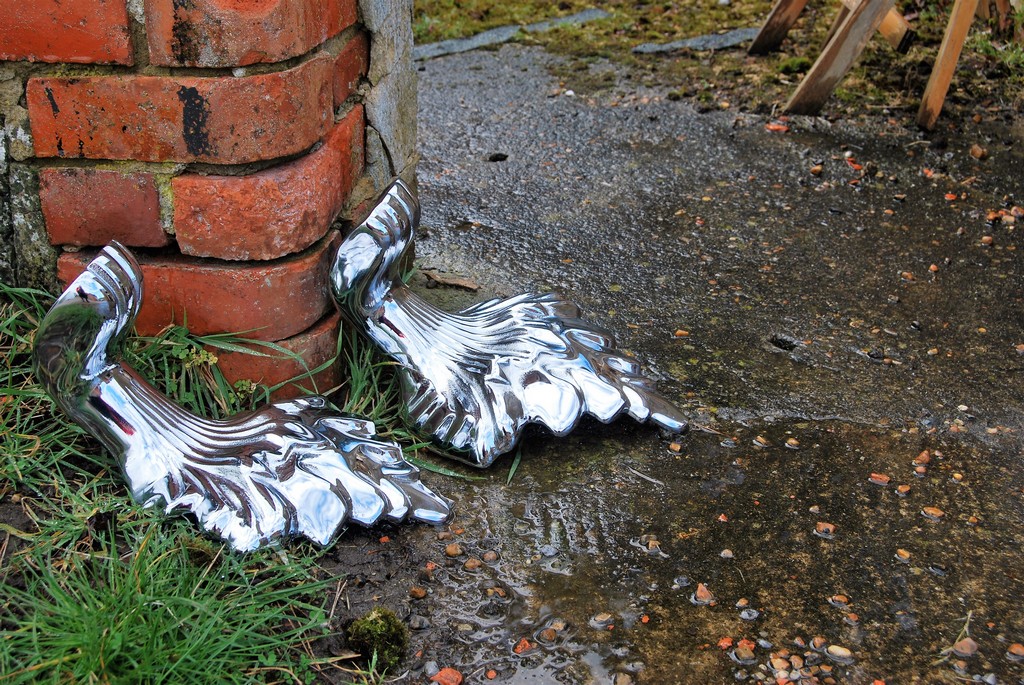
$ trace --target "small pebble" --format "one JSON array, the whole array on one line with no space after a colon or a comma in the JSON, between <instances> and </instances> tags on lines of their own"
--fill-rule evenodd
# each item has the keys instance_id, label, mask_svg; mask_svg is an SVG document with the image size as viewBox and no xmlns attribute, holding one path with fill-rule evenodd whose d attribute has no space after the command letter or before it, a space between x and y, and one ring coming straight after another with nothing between
<instances>
[{"instance_id":1,"label":"small pebble","mask_svg":"<svg viewBox=\"0 0 1024 685\"><path fill-rule=\"evenodd\" d=\"M758 435L753 441L753 444L758 447L762 447L762 448L770 446L770 443L766 437Z\"/></svg>"},{"instance_id":2,"label":"small pebble","mask_svg":"<svg viewBox=\"0 0 1024 685\"><path fill-rule=\"evenodd\" d=\"M514 654L521 654L528 651L535 649L536 645L523 636L513 648Z\"/></svg>"},{"instance_id":3,"label":"small pebble","mask_svg":"<svg viewBox=\"0 0 1024 685\"><path fill-rule=\"evenodd\" d=\"M734 557L732 550L728 549L723 549L720 553L720 557L724 559L733 559Z\"/></svg>"},{"instance_id":4,"label":"small pebble","mask_svg":"<svg viewBox=\"0 0 1024 685\"><path fill-rule=\"evenodd\" d=\"M463 554L463 548L457 543L449 543L445 548L445 555L449 557L457 557Z\"/></svg>"},{"instance_id":5,"label":"small pebble","mask_svg":"<svg viewBox=\"0 0 1024 685\"><path fill-rule=\"evenodd\" d=\"M961 657L965 658L973 656L978 651L978 644L971 637L965 637L953 645L952 648L953 653Z\"/></svg>"},{"instance_id":6,"label":"small pebble","mask_svg":"<svg viewBox=\"0 0 1024 685\"><path fill-rule=\"evenodd\" d=\"M735 607L739 609L743 609L749 607L749 600L746 598L741 598L735 603Z\"/></svg>"},{"instance_id":7,"label":"small pebble","mask_svg":"<svg viewBox=\"0 0 1024 685\"><path fill-rule=\"evenodd\" d=\"M437 539L440 541L444 541L453 539L453 534L449 531L442 531L437 534Z\"/></svg>"},{"instance_id":8,"label":"small pebble","mask_svg":"<svg viewBox=\"0 0 1024 685\"><path fill-rule=\"evenodd\" d=\"M931 459L931 455L929 450L924 450L915 457L914 462L916 464L926 464L930 463Z\"/></svg>"},{"instance_id":9,"label":"small pebble","mask_svg":"<svg viewBox=\"0 0 1024 685\"><path fill-rule=\"evenodd\" d=\"M900 561L904 563L909 563L911 556L911 552L901 548L896 550L896 558Z\"/></svg>"},{"instance_id":10,"label":"small pebble","mask_svg":"<svg viewBox=\"0 0 1024 685\"><path fill-rule=\"evenodd\" d=\"M461 672L451 667L444 667L431 677L430 680L441 685L462 685L464 678Z\"/></svg>"},{"instance_id":11,"label":"small pebble","mask_svg":"<svg viewBox=\"0 0 1024 685\"><path fill-rule=\"evenodd\" d=\"M889 484L891 480L889 476L884 474L872 472L869 477L869 481L875 484L884 486Z\"/></svg>"},{"instance_id":12,"label":"small pebble","mask_svg":"<svg viewBox=\"0 0 1024 685\"><path fill-rule=\"evenodd\" d=\"M911 488L910 486L905 484L900 484L902 485L897 486L896 491L900 496L905 496L910 492Z\"/></svg>"},{"instance_id":13,"label":"small pebble","mask_svg":"<svg viewBox=\"0 0 1024 685\"><path fill-rule=\"evenodd\" d=\"M831 605L841 608L846 608L849 604L849 598L845 595L841 594L837 594L830 597L828 601Z\"/></svg>"},{"instance_id":14,"label":"small pebble","mask_svg":"<svg viewBox=\"0 0 1024 685\"><path fill-rule=\"evenodd\" d=\"M464 564L464 568L467 570L472 571L478 570L483 564L483 562L476 558L468 558Z\"/></svg>"},{"instance_id":15,"label":"small pebble","mask_svg":"<svg viewBox=\"0 0 1024 685\"><path fill-rule=\"evenodd\" d=\"M1024 644L1018 643L1012 643L1007 650L1007 658L1014 661L1024 661Z\"/></svg>"},{"instance_id":16,"label":"small pebble","mask_svg":"<svg viewBox=\"0 0 1024 685\"><path fill-rule=\"evenodd\" d=\"M847 664L853 661L852 653L848 648L833 644L827 648L826 653L830 658L839 663Z\"/></svg>"},{"instance_id":17,"label":"small pebble","mask_svg":"<svg viewBox=\"0 0 1024 685\"><path fill-rule=\"evenodd\" d=\"M740 619L747 621L751 621L755 620L759 617L760 613L757 609L747 608L740 612Z\"/></svg>"},{"instance_id":18,"label":"small pebble","mask_svg":"<svg viewBox=\"0 0 1024 685\"><path fill-rule=\"evenodd\" d=\"M409 591L409 596L414 599L421 599L427 596L427 591L425 588L418 586L412 586Z\"/></svg>"},{"instance_id":19,"label":"small pebble","mask_svg":"<svg viewBox=\"0 0 1024 685\"><path fill-rule=\"evenodd\" d=\"M952 475L952 479L957 482L961 482L963 479L963 475L960 473L953 473Z\"/></svg>"},{"instance_id":20,"label":"small pebble","mask_svg":"<svg viewBox=\"0 0 1024 685\"><path fill-rule=\"evenodd\" d=\"M823 165L817 164L810 168L810 173L816 176L820 175L823 171Z\"/></svg>"},{"instance_id":21,"label":"small pebble","mask_svg":"<svg viewBox=\"0 0 1024 685\"><path fill-rule=\"evenodd\" d=\"M786 444L787 447L794 449L798 448L800 446L800 442L796 438L790 437L792 438L787 439Z\"/></svg>"},{"instance_id":22,"label":"small pebble","mask_svg":"<svg viewBox=\"0 0 1024 685\"><path fill-rule=\"evenodd\" d=\"M732 655L735 661L741 664L747 665L755 662L755 657L754 653L751 649L744 646L740 646L733 650Z\"/></svg>"},{"instance_id":23,"label":"small pebble","mask_svg":"<svg viewBox=\"0 0 1024 685\"><path fill-rule=\"evenodd\" d=\"M944 516L945 512L937 507L927 506L923 508L921 513L926 517L932 520L938 521Z\"/></svg>"},{"instance_id":24,"label":"small pebble","mask_svg":"<svg viewBox=\"0 0 1024 685\"><path fill-rule=\"evenodd\" d=\"M691 597L692 602L698 605L708 605L713 604L716 600L715 596L707 587L704 583L698 583L695 593Z\"/></svg>"},{"instance_id":25,"label":"small pebble","mask_svg":"<svg viewBox=\"0 0 1024 685\"><path fill-rule=\"evenodd\" d=\"M432 624L426 617L415 614L411 614L408 619L409 629L416 631L426 630L430 628Z\"/></svg>"},{"instance_id":26,"label":"small pebble","mask_svg":"<svg viewBox=\"0 0 1024 685\"><path fill-rule=\"evenodd\" d=\"M498 558L497 552L490 550L485 552L482 556L484 562L491 563L495 562Z\"/></svg>"},{"instance_id":27,"label":"small pebble","mask_svg":"<svg viewBox=\"0 0 1024 685\"><path fill-rule=\"evenodd\" d=\"M680 443L674 442L669 444L668 449L673 452L677 453L681 452L682 446Z\"/></svg>"},{"instance_id":28,"label":"small pebble","mask_svg":"<svg viewBox=\"0 0 1024 685\"><path fill-rule=\"evenodd\" d=\"M824 637L820 636L815 636L811 642L811 647L816 650L820 651L824 649L827 645L827 641Z\"/></svg>"},{"instance_id":29,"label":"small pebble","mask_svg":"<svg viewBox=\"0 0 1024 685\"><path fill-rule=\"evenodd\" d=\"M836 528L834 524L826 522L817 522L815 526L815 534L826 539L832 539L834 536Z\"/></svg>"}]
</instances>

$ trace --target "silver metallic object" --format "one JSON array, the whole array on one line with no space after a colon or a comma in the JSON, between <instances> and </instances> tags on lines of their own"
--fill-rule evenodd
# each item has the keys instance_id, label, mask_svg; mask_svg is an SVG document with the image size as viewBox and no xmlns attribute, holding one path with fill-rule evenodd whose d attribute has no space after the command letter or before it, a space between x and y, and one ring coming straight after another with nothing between
<instances>
[{"instance_id":1,"label":"silver metallic object","mask_svg":"<svg viewBox=\"0 0 1024 685\"><path fill-rule=\"evenodd\" d=\"M191 511L205 529L223 537L236 550L250 550L284 537L303 535L320 544L328 544L349 520L367 526L379 521L408 519L436 523L449 519L449 503L422 485L416 468L405 461L397 444L376 440L372 422L339 416L323 397L313 396L274 404L220 422L193 415L170 401L116 357L138 313L142 292L142 273L129 251L115 243L105 248L54 304L41 323L34 344L37 379L64 411L104 444L117 457L135 500L170 512Z\"/></svg>"},{"instance_id":2,"label":"silver metallic object","mask_svg":"<svg viewBox=\"0 0 1024 685\"><path fill-rule=\"evenodd\" d=\"M559 436L571 431L585 412L607 423L625 412L639 421L649 420L673 432L684 432L688 426L680 411L656 392L654 382L643 376L637 362L617 351L611 333L580 319L579 307L553 294L525 294L504 300L492 299L455 314L439 310L410 291L399 277L400 263L419 221L419 202L400 179L389 188L366 220L341 244L331 269L332 292L344 315L362 328L371 339L400 364L405 403L412 421L437 441L465 454L468 462L482 468L513 448L527 423L541 423Z\"/></svg>"}]
</instances>

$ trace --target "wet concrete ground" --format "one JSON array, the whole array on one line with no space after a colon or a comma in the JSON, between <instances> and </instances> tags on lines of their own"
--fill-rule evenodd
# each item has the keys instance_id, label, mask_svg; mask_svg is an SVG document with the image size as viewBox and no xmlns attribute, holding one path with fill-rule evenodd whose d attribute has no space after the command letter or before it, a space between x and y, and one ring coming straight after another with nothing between
<instances>
[{"instance_id":1,"label":"wet concrete ground","mask_svg":"<svg viewBox=\"0 0 1024 685\"><path fill-rule=\"evenodd\" d=\"M640 87L614 68L608 91L573 94L548 75L552 57L537 48L508 46L421 63L419 186L424 230L416 246L423 266L480 283L479 293L437 287L425 296L452 308L486 296L556 288L602 322L661 379L661 388L690 415L695 429L676 444L650 427L590 422L566 439L530 435L509 485L510 456L470 483L428 475L431 486L456 500L457 517L450 529L401 528L385 542L356 533L327 556L351 575L344 594L352 614L378 600L396 609L414 628L406 682L425 682L438 667L455 667L471 682L667 683L783 682L1024 683L1024 659L1013 654L1024 640L1024 389L1024 270L1019 252L1024 221L988 216L1024 203L1021 127L984 121L927 138L880 114L856 122L795 117L786 132L765 130L766 118L727 109L698 115L689 103ZM987 149L984 161L969 154L973 143Z\"/></svg>"}]
</instances>

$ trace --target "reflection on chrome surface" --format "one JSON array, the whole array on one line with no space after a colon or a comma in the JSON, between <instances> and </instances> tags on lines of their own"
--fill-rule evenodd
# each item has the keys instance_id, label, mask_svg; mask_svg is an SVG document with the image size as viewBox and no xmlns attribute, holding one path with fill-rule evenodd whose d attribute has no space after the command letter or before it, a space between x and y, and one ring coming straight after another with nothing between
<instances>
[{"instance_id":1,"label":"reflection on chrome surface","mask_svg":"<svg viewBox=\"0 0 1024 685\"><path fill-rule=\"evenodd\" d=\"M650 421L673 432L684 432L688 426L680 411L656 392L654 381L643 376L637 362L618 350L611 333L581 319L578 306L553 294L526 294L503 300L491 299L454 314L439 310L410 291L399 277L400 263L419 221L419 205L409 188L399 179L388 190L368 217L340 246L331 271L333 294L344 315L360 326L373 341L400 364L406 405L413 423L444 445L465 454L467 462L484 467L513 448L527 423L541 423L559 436L570 432L585 413L607 423L624 413L640 421Z\"/></svg>"},{"instance_id":2,"label":"reflection on chrome surface","mask_svg":"<svg viewBox=\"0 0 1024 685\"><path fill-rule=\"evenodd\" d=\"M72 419L84 427L117 457L134 499L143 504L192 513L205 529L223 537L236 550L251 550L281 538L303 535L320 544L328 544L350 521L367 526L380 521L414 520L438 523L450 518L449 503L420 484L418 469L405 461L397 444L377 440L372 422L341 416L323 397L313 396L273 404L220 422L199 417L177 406L117 358L139 310L142 294L142 272L131 254L116 242L105 248L54 304L41 323L35 339L36 377L50 395Z\"/></svg>"}]
</instances>

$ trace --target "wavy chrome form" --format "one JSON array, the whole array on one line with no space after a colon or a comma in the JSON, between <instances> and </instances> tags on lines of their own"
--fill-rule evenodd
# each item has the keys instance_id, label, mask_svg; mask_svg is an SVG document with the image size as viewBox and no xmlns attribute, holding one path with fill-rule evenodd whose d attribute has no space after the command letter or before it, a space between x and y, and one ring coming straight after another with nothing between
<instances>
[{"instance_id":1,"label":"wavy chrome form","mask_svg":"<svg viewBox=\"0 0 1024 685\"><path fill-rule=\"evenodd\" d=\"M420 483L418 470L404 460L397 444L376 440L372 422L340 416L323 397L313 396L275 404L219 422L199 417L175 405L116 357L138 313L142 292L142 274L132 255L116 242L105 248L54 304L42 322L34 340L37 379L65 412L102 442L117 457L135 500L148 506L163 506L167 512L191 511L205 529L223 537L234 549L246 551L289 536L303 535L320 544L327 545L349 520L368 526L382 520L400 521L406 518L439 524L450 517L449 503Z\"/></svg>"},{"instance_id":2,"label":"wavy chrome form","mask_svg":"<svg viewBox=\"0 0 1024 685\"><path fill-rule=\"evenodd\" d=\"M442 444L469 455L464 460L483 468L514 447L525 425L539 422L559 436L571 431L585 412L607 423L625 412L639 421L649 420L673 432L684 432L688 426L680 411L656 392L654 381L642 376L638 363L616 350L612 334L581 319L578 306L553 294L525 294L505 300L488 300L455 314L443 312L412 293L399 278L399 265L419 221L419 204L409 188L399 179L388 190L366 220L341 244L331 270L333 294L344 315L360 326L375 343L401 364L405 402L412 422Z\"/></svg>"}]
</instances>

